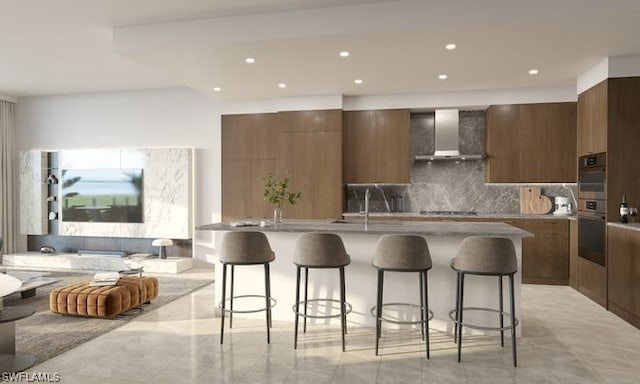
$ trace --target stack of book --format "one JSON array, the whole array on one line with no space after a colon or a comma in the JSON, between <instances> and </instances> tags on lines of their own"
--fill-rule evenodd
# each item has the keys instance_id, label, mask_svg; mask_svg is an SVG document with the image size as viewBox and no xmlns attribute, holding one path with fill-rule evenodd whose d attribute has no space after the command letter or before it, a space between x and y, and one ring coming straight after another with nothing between
<instances>
[{"instance_id":1,"label":"stack of book","mask_svg":"<svg viewBox=\"0 0 640 384\"><path fill-rule=\"evenodd\" d=\"M120 277L119 272L102 272L100 273L96 273L93 278L90 282L89 286L111 286L116 285Z\"/></svg>"}]
</instances>

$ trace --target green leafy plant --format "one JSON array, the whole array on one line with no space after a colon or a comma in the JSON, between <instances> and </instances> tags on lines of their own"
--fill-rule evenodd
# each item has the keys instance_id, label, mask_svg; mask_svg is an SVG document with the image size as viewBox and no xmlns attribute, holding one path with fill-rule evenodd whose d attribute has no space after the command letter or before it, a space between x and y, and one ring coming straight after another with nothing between
<instances>
[{"instance_id":1,"label":"green leafy plant","mask_svg":"<svg viewBox=\"0 0 640 384\"><path fill-rule=\"evenodd\" d=\"M280 209L285 204L295 205L301 197L301 193L289 190L291 181L288 175L286 175L282 178L278 179L271 173L263 179L265 188L263 194L264 200L268 202L276 208Z\"/></svg>"}]
</instances>

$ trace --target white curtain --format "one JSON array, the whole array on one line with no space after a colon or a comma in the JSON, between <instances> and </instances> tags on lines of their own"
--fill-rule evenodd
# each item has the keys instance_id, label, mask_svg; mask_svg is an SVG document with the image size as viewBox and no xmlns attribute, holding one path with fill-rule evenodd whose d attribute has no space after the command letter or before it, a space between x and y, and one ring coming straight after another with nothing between
<instances>
[{"instance_id":1,"label":"white curtain","mask_svg":"<svg viewBox=\"0 0 640 384\"><path fill-rule=\"evenodd\" d=\"M0 255L15 252L17 244L17 229L15 223L15 219L17 212L17 201L15 171L16 160L14 146L14 130L15 122L14 111L15 103L7 101L0 100L0 236L4 241L4 245L0 251Z\"/></svg>"}]
</instances>

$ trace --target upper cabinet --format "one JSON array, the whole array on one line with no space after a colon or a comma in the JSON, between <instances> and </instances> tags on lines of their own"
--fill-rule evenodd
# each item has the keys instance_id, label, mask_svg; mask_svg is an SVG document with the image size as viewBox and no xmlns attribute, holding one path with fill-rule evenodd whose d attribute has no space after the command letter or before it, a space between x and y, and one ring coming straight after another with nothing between
<instances>
[{"instance_id":1,"label":"upper cabinet","mask_svg":"<svg viewBox=\"0 0 640 384\"><path fill-rule=\"evenodd\" d=\"M582 93L578 97L578 115L577 119L578 127L577 133L578 147L578 156L602 152L606 152L607 148L607 121L608 99L608 81L604 81Z\"/></svg>"},{"instance_id":2,"label":"upper cabinet","mask_svg":"<svg viewBox=\"0 0 640 384\"><path fill-rule=\"evenodd\" d=\"M263 200L264 179L270 172L279 177L286 175L291 177L292 189L301 192L302 197L295 207L283 206L283 218L334 218L342 216L343 206L342 167L342 110L314 110L256 114L222 115L222 215L223 221L249 217L271 218L273 208Z\"/></svg>"},{"instance_id":3,"label":"upper cabinet","mask_svg":"<svg viewBox=\"0 0 640 384\"><path fill-rule=\"evenodd\" d=\"M222 216L224 221L246 217L269 217L272 208L263 200L263 178L270 173L277 173L280 144L280 131L277 113L222 115Z\"/></svg>"},{"instance_id":4,"label":"upper cabinet","mask_svg":"<svg viewBox=\"0 0 640 384\"><path fill-rule=\"evenodd\" d=\"M346 111L343 114L343 149L344 157L343 170L345 183L408 183L410 179L410 151L409 142L410 114L408 109L386 110Z\"/></svg>"},{"instance_id":5,"label":"upper cabinet","mask_svg":"<svg viewBox=\"0 0 640 384\"><path fill-rule=\"evenodd\" d=\"M291 218L321 219L342 217L343 208L342 163L342 110L312 110L310 111L296 111L278 112L281 131L281 136L279 168L291 176L293 189L301 192L302 198L294 207L286 206L283 210L284 219Z\"/></svg>"},{"instance_id":6,"label":"upper cabinet","mask_svg":"<svg viewBox=\"0 0 640 384\"><path fill-rule=\"evenodd\" d=\"M491 106L487 109L486 120L486 145L487 159L485 169L485 181L494 183L521 182L533 183L568 182L576 182L576 103L545 103L537 104L502 105Z\"/></svg>"}]
</instances>

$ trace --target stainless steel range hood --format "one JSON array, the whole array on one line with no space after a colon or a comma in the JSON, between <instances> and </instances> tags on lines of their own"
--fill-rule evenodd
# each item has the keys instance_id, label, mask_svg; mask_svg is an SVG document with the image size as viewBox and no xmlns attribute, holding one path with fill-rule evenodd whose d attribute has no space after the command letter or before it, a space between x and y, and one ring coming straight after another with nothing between
<instances>
[{"instance_id":1,"label":"stainless steel range hood","mask_svg":"<svg viewBox=\"0 0 640 384\"><path fill-rule=\"evenodd\" d=\"M444 110L435 110L435 131L434 135L435 147L435 152L431 155L419 155L415 156L415 160L437 161L456 161L479 160L483 159L485 155L477 154L460 154L459 149L459 111L456 109L448 109Z\"/></svg>"}]
</instances>

